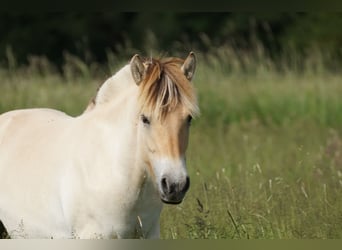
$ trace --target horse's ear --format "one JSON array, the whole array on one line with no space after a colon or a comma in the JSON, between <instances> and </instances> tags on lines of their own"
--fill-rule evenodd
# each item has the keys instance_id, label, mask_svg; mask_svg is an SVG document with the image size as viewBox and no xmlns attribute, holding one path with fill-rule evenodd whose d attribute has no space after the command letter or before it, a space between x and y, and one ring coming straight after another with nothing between
<instances>
[{"instance_id":1,"label":"horse's ear","mask_svg":"<svg viewBox=\"0 0 342 250\"><path fill-rule=\"evenodd\" d=\"M196 67L196 58L194 52L190 52L188 56L185 60L181 68L181 69L188 80L191 81L194 75Z\"/></svg>"},{"instance_id":2,"label":"horse's ear","mask_svg":"<svg viewBox=\"0 0 342 250\"><path fill-rule=\"evenodd\" d=\"M139 55L137 54L133 56L130 62L130 66L133 78L137 85L139 85L143 79L145 72L145 68Z\"/></svg>"}]
</instances>

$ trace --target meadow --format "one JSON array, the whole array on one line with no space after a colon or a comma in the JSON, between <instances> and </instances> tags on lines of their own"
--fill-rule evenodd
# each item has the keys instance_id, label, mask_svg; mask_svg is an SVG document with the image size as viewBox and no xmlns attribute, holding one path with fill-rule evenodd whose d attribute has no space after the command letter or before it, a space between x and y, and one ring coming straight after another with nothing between
<instances>
[{"instance_id":1,"label":"meadow","mask_svg":"<svg viewBox=\"0 0 342 250\"><path fill-rule=\"evenodd\" d=\"M194 81L198 92L201 114L192 124L187 160L191 183L190 189L183 203L176 206L165 205L161 218L161 237L165 239L199 238L204 239L285 239L342 238L342 230L342 138L342 74L327 69L323 58L316 54L303 59L298 59L295 53L283 57L283 61L274 63L261 53L247 54L240 54L230 48L219 48L215 51L204 54L198 53L198 65ZM72 115L78 115L82 112L100 84L127 61L112 59L108 65L86 64L79 59L70 56L63 68L63 73L59 73L50 63L43 59L33 59L27 67L18 67L9 56L8 67L0 68L0 113L16 108L47 107L58 109Z\"/></svg>"}]
</instances>

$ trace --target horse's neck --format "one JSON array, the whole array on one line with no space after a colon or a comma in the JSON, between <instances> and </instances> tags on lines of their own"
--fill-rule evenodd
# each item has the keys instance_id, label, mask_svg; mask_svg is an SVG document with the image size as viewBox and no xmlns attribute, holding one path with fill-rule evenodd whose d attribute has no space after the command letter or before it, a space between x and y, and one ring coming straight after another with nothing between
<instances>
[{"instance_id":1,"label":"horse's neck","mask_svg":"<svg viewBox=\"0 0 342 250\"><path fill-rule=\"evenodd\" d=\"M88 117L92 122L100 122L112 131L112 135L107 134L107 140L113 140L114 147L120 151L119 157L113 159L113 167L118 167L113 171L119 171L121 176L128 180L132 196L132 200L143 200L149 204L150 199L157 199L151 196L150 189L154 189L153 182L146 172L146 165L145 152L141 149L141 144L138 140L138 110L137 105L138 93L138 89L132 77L129 66L126 66L104 83L96 96L95 105L90 112L85 112L82 116ZM117 156L117 152L114 152L108 156L115 155ZM100 130L99 133L105 133Z\"/></svg>"},{"instance_id":2,"label":"horse's neck","mask_svg":"<svg viewBox=\"0 0 342 250\"><path fill-rule=\"evenodd\" d=\"M101 87L100 88L95 98L95 105L97 104L101 104L115 100L118 96L122 95L128 88L132 87L133 83L133 78L132 78L129 65L127 65L124 67L114 75L105 81Z\"/></svg>"},{"instance_id":3,"label":"horse's neck","mask_svg":"<svg viewBox=\"0 0 342 250\"><path fill-rule=\"evenodd\" d=\"M145 172L144 154L139 145L141 145L138 140L138 129L137 125L138 119L137 99L138 93L138 89L136 85L129 85L124 88L121 88L117 86L110 86L110 81L104 87L112 90L116 90L115 98L109 100L105 102L98 102L92 111L83 113L80 117L87 126L89 126L88 130L92 130L92 127L105 128L104 130L100 129L93 132L95 137L95 133L103 138L104 142L109 148L104 151L108 152L114 148L115 148L115 152L107 153L107 155L97 156L104 159L106 157L110 159L113 155L112 163L113 167L118 169L113 170L119 172L133 184L131 187L138 190L139 195L143 195L139 192L141 187L147 187L146 183L150 182ZM125 86L125 82L120 83ZM94 172L99 170L94 168ZM118 82L114 82L115 84L119 84ZM93 168L93 166L88 167Z\"/></svg>"}]
</instances>

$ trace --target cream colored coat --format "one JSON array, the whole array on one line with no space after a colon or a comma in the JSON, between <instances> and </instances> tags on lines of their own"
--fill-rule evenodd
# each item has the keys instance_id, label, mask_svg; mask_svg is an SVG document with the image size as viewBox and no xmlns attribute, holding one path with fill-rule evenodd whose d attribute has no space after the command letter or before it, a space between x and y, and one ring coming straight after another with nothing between
<instances>
[{"instance_id":1,"label":"cream colored coat","mask_svg":"<svg viewBox=\"0 0 342 250\"><path fill-rule=\"evenodd\" d=\"M71 117L59 111L48 109L37 109L17 110L4 113L0 117L0 218L12 238L159 238L159 220L162 204L160 190L166 189L161 183L163 176L176 181L187 177L184 157L185 149L177 155L170 157L165 153L154 153L151 157L147 155L145 147L139 146L145 141L147 125L140 122L137 104L139 89L133 74L131 62L104 83L98 93L96 106L77 117ZM163 131L171 131L176 137L183 124L182 119L177 119L178 131L166 126ZM171 118L184 113L184 110L178 107ZM149 165L152 165L153 173L149 172ZM153 144L158 148L158 143Z\"/></svg>"}]
</instances>

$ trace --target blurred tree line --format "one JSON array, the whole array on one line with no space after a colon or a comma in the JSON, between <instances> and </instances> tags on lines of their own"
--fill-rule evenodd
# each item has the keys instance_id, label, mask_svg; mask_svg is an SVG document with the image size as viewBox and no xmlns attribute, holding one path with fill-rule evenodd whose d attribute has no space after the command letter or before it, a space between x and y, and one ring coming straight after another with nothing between
<instances>
[{"instance_id":1,"label":"blurred tree line","mask_svg":"<svg viewBox=\"0 0 342 250\"><path fill-rule=\"evenodd\" d=\"M327 53L333 54L340 58L342 45L342 13L184 13L180 12L150 13L122 13L96 12L92 13L0 13L0 63L7 64L9 56L14 57L18 64L26 64L30 55L44 56L57 65L62 65L66 52L77 56L85 61L106 62L109 51L122 56L136 52L148 54L152 51L168 52L173 55L175 51L199 50L203 52L209 51L218 46L228 45L237 49L252 50L257 46L262 46L264 50L271 58L275 58L290 48L301 54L310 53L306 48L316 48Z\"/></svg>"}]
</instances>

